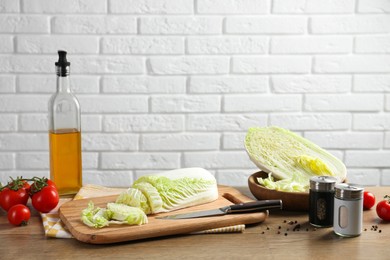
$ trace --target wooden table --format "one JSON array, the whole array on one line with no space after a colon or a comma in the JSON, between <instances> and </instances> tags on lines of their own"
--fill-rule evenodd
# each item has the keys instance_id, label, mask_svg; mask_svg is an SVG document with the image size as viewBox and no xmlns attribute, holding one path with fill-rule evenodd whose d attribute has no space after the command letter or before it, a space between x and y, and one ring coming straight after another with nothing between
<instances>
[{"instance_id":1,"label":"wooden table","mask_svg":"<svg viewBox=\"0 0 390 260\"><path fill-rule=\"evenodd\" d=\"M120 258L133 259L269 259L384 259L390 259L390 223L383 222L376 215L375 208L364 212L364 230L361 236L353 238L342 238L334 234L332 228L314 228L308 224L308 217L306 213L292 212L271 212L269 218L262 224L247 227L244 233L216 234L184 235L139 241L107 245L98 245L86 244L73 239L65 239L45 238L40 217L35 211L27 227L14 227L9 224L4 211L0 210L0 259L19 259L25 256L29 259L116 259ZM366 188L377 196L377 201L387 193L390 193L390 188L384 187ZM246 188L239 188L243 193L250 194ZM300 229L293 231L297 224L300 224ZM371 230L372 226L378 226L376 231Z\"/></svg>"}]
</instances>

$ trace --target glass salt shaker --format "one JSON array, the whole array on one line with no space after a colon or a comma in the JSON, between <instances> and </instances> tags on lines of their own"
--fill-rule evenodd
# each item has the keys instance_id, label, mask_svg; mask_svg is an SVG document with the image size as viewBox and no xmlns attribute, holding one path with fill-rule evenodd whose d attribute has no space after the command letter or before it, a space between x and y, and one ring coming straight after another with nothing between
<instances>
[{"instance_id":1,"label":"glass salt shaker","mask_svg":"<svg viewBox=\"0 0 390 260\"><path fill-rule=\"evenodd\" d=\"M310 179L309 202L309 221L311 225L318 227L329 227L333 225L334 194L334 187L337 180L336 178L329 176L315 176Z\"/></svg>"},{"instance_id":2,"label":"glass salt shaker","mask_svg":"<svg viewBox=\"0 0 390 260\"><path fill-rule=\"evenodd\" d=\"M358 185L354 184L337 184L335 187L334 212L334 231L337 235L345 237L351 237L358 236L362 233L363 210L363 198L364 188Z\"/></svg>"}]
</instances>

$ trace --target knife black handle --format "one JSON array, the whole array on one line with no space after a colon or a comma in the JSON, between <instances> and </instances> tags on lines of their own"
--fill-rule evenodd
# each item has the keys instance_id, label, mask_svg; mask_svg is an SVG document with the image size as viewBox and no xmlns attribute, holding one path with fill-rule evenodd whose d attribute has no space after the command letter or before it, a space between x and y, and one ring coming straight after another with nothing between
<instances>
[{"instance_id":1,"label":"knife black handle","mask_svg":"<svg viewBox=\"0 0 390 260\"><path fill-rule=\"evenodd\" d=\"M243 203L231 205L227 211L227 213L239 213L254 212L277 208L278 209L282 209L282 201L280 200L262 200L258 201L251 202L245 203Z\"/></svg>"}]
</instances>

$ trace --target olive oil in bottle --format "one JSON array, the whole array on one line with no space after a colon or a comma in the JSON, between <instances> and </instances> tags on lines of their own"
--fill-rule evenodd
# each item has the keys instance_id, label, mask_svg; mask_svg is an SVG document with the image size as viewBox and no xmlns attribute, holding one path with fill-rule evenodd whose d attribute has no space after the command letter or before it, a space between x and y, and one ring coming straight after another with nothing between
<instances>
[{"instance_id":1,"label":"olive oil in bottle","mask_svg":"<svg viewBox=\"0 0 390 260\"><path fill-rule=\"evenodd\" d=\"M59 59L56 63L57 87L57 91L51 98L49 102L49 132L50 154L50 179L54 181L60 195L69 195L76 194L82 186L82 166L81 143L81 133L80 106L76 97L71 91L69 82L70 62L67 61L66 55L66 51L58 51Z\"/></svg>"}]
</instances>

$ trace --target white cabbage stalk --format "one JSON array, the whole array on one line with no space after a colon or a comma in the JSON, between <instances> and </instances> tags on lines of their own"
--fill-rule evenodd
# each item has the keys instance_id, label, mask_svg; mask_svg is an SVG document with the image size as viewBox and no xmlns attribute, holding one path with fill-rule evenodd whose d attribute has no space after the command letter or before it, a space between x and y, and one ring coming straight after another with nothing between
<instances>
[{"instance_id":1,"label":"white cabbage stalk","mask_svg":"<svg viewBox=\"0 0 390 260\"><path fill-rule=\"evenodd\" d=\"M245 148L251 160L262 170L272 174L273 177L282 180L287 179L296 183L301 182L302 186L307 187L310 178L317 175L319 176L326 175L335 177L340 182L345 181L347 172L345 165L338 159L317 145L306 139L288 130L273 126L264 128L254 127L249 129L245 139ZM268 183L272 183L270 179Z\"/></svg>"},{"instance_id":2,"label":"white cabbage stalk","mask_svg":"<svg viewBox=\"0 0 390 260\"><path fill-rule=\"evenodd\" d=\"M149 205L153 214L161 212L166 212L192 206L207 203L216 200L218 197L218 191L216 179L211 173L204 169L200 168L184 168L160 173L143 176L133 183L132 188L141 190L144 195L148 199ZM126 198L131 195L125 192L120 195L121 199L120 201L130 206L137 206L138 204L135 198ZM125 202L130 202L129 204Z\"/></svg>"}]
</instances>

